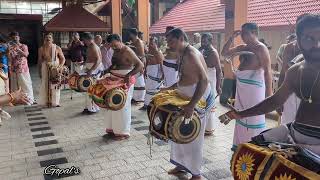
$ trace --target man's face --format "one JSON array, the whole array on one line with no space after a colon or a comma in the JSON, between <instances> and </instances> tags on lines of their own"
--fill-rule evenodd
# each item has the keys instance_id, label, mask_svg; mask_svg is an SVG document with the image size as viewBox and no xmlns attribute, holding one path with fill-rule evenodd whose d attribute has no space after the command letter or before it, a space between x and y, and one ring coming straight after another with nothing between
<instances>
[{"instance_id":1,"label":"man's face","mask_svg":"<svg viewBox=\"0 0 320 180\"><path fill-rule=\"evenodd\" d=\"M100 36L96 36L94 40L97 45L101 45L102 43L102 38Z\"/></svg>"},{"instance_id":2,"label":"man's face","mask_svg":"<svg viewBox=\"0 0 320 180\"><path fill-rule=\"evenodd\" d=\"M50 43L54 42L53 41L53 39L52 35L46 35L45 38L45 42Z\"/></svg>"},{"instance_id":3,"label":"man's face","mask_svg":"<svg viewBox=\"0 0 320 180\"><path fill-rule=\"evenodd\" d=\"M208 48L211 44L211 43L207 37L203 37L202 39L201 37L201 47Z\"/></svg>"},{"instance_id":4,"label":"man's face","mask_svg":"<svg viewBox=\"0 0 320 180\"><path fill-rule=\"evenodd\" d=\"M252 42L256 36L257 35L253 33L253 32L246 29L242 29L241 32L241 37L244 43L249 44L251 43L249 42Z\"/></svg>"},{"instance_id":5,"label":"man's face","mask_svg":"<svg viewBox=\"0 0 320 180\"><path fill-rule=\"evenodd\" d=\"M315 62L319 63L320 61L320 24L319 26L312 28L305 28L298 40L298 44L304 56L306 61L311 62Z\"/></svg>"},{"instance_id":6,"label":"man's face","mask_svg":"<svg viewBox=\"0 0 320 180\"><path fill-rule=\"evenodd\" d=\"M181 37L178 39L174 37L171 36L173 35L168 35L167 38L167 46L172 49L179 50L183 47L183 37Z\"/></svg>"},{"instance_id":7,"label":"man's face","mask_svg":"<svg viewBox=\"0 0 320 180\"><path fill-rule=\"evenodd\" d=\"M121 48L121 42L116 40L113 40L111 43L111 48L114 50L120 50Z\"/></svg>"},{"instance_id":8,"label":"man's face","mask_svg":"<svg viewBox=\"0 0 320 180\"><path fill-rule=\"evenodd\" d=\"M156 44L154 40L152 39L150 39L149 48L150 49L156 49Z\"/></svg>"},{"instance_id":9,"label":"man's face","mask_svg":"<svg viewBox=\"0 0 320 180\"><path fill-rule=\"evenodd\" d=\"M131 33L129 33L129 36L130 40L133 40L135 36L136 35L134 35Z\"/></svg>"},{"instance_id":10,"label":"man's face","mask_svg":"<svg viewBox=\"0 0 320 180\"><path fill-rule=\"evenodd\" d=\"M80 38L81 37L77 34L73 35L73 37L74 40L79 40Z\"/></svg>"},{"instance_id":11,"label":"man's face","mask_svg":"<svg viewBox=\"0 0 320 180\"><path fill-rule=\"evenodd\" d=\"M19 41L20 43L20 37L18 36L12 36L12 40L18 43Z\"/></svg>"}]
</instances>

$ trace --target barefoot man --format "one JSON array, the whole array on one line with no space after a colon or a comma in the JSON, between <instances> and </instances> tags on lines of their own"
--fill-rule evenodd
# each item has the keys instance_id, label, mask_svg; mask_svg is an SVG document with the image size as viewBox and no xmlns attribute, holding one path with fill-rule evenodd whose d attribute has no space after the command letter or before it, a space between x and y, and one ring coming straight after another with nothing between
<instances>
[{"instance_id":1,"label":"barefoot man","mask_svg":"<svg viewBox=\"0 0 320 180\"><path fill-rule=\"evenodd\" d=\"M60 85L54 84L51 83L48 78L49 73L48 70L48 66L49 64L59 66L57 65L63 66L65 62L65 58L62 51L60 47L53 43L53 37L52 33L47 33L45 36L43 47L39 48L38 55L38 64L41 81L39 100L39 105L47 106L52 107L60 107Z\"/></svg>"},{"instance_id":2,"label":"barefoot man","mask_svg":"<svg viewBox=\"0 0 320 180\"><path fill-rule=\"evenodd\" d=\"M87 47L87 58L86 62L84 66L84 71L83 73L88 77L92 77L96 79L99 76L103 69L102 64L102 57L101 53L100 48L94 41L94 36L90 33L85 33L84 32L83 37L84 42ZM90 115L96 113L100 110L98 106L91 99L87 93L86 95L86 103L84 111L83 109L83 114L87 114Z\"/></svg>"},{"instance_id":3,"label":"barefoot man","mask_svg":"<svg viewBox=\"0 0 320 180\"><path fill-rule=\"evenodd\" d=\"M214 93L213 92L214 96L222 94L221 93L221 85L222 73L220 61L219 57L219 53L217 51L212 45L213 36L209 33L206 33L202 35L201 40L201 45L200 52L203 54L206 64L208 68L208 75L211 87L211 89ZM216 127L217 127L218 119L215 114L215 108L213 108L208 119L205 131L205 135L212 135Z\"/></svg>"},{"instance_id":4,"label":"barefoot man","mask_svg":"<svg viewBox=\"0 0 320 180\"><path fill-rule=\"evenodd\" d=\"M204 100L206 103L206 107L202 112L198 112L201 120L201 129L198 137L190 143L186 144L177 144L171 141L171 149L170 162L177 166L168 172L169 174L176 175L187 172L192 173L192 180L198 179L202 179L201 172L202 159L203 155L204 133L206 123L206 119L214 103L214 99L209 82L207 74L207 69L205 61L201 53L195 48L188 43L188 39L186 33L177 28L172 30L166 35L169 47L177 50L181 58L179 60L179 81L168 89L177 89L177 91L181 96L191 98L190 102L185 106L182 107L183 111L182 112L186 121L191 118L198 102Z\"/></svg>"},{"instance_id":5,"label":"barefoot man","mask_svg":"<svg viewBox=\"0 0 320 180\"><path fill-rule=\"evenodd\" d=\"M149 53L147 56L146 68L145 72L146 80L146 95L143 110L146 110L148 105L151 101L151 98L159 91L162 84L163 76L163 70L162 65L164 57L160 50L158 49L157 44L157 40L154 36L154 38L150 38L149 47Z\"/></svg>"},{"instance_id":6,"label":"barefoot man","mask_svg":"<svg viewBox=\"0 0 320 180\"><path fill-rule=\"evenodd\" d=\"M142 71L143 67L143 63L141 61L136 55L133 50L132 50L127 46L122 43L120 36L116 34L112 34L107 37L107 42L111 44L112 49L113 47L114 53L112 59L112 65L109 70L112 76L124 77L130 86L130 87L127 93L127 97L125 106L121 110L117 111L107 111L105 117L106 133L107 133L117 140L123 140L129 138L130 134L131 118L131 100L133 92L133 85L130 84L131 77Z\"/></svg>"},{"instance_id":7,"label":"barefoot man","mask_svg":"<svg viewBox=\"0 0 320 180\"><path fill-rule=\"evenodd\" d=\"M128 30L130 38L131 42L132 40L132 44L135 48L135 51L136 55L145 66L146 61L145 52L145 47L144 43L140 38L139 40L138 33L139 33L137 29L133 28ZM134 87L133 98L134 102L143 102L145 98L145 92L146 94L145 87L145 80L143 75L143 71L139 72L141 73L136 74L136 82Z\"/></svg>"},{"instance_id":8,"label":"barefoot man","mask_svg":"<svg viewBox=\"0 0 320 180\"><path fill-rule=\"evenodd\" d=\"M241 111L232 110L226 114L232 119L242 119L251 116L261 115L270 112L283 105L290 95L295 94L302 100L296 116L295 121L289 124L274 128L252 139L255 141L259 141L291 143L308 149L320 156L320 93L320 15L307 15L297 22L296 31L298 37L297 42L303 55L305 60L293 66L289 69L279 90L273 95L252 108ZM227 124L229 120L223 122Z\"/></svg>"},{"instance_id":9,"label":"barefoot man","mask_svg":"<svg viewBox=\"0 0 320 180\"><path fill-rule=\"evenodd\" d=\"M228 57L242 51L249 51L255 54L256 56L255 60L245 62L243 63L247 63L246 67L251 67L243 71L236 73L237 83L237 88L235 102L235 108L239 110L243 110L252 107L260 102L266 98L264 97L272 95L272 86L271 63L269 52L268 48L262 43L258 39L258 26L254 23L247 23L242 26L241 31L236 31L233 35L227 42L223 48L222 53L223 56ZM265 128L265 116L257 116L253 117L241 119L237 119L235 128L233 144L233 150L239 143L249 142L252 137L257 135L262 132ZM230 47L235 38L241 34L242 39L245 44L232 48Z\"/></svg>"}]
</instances>

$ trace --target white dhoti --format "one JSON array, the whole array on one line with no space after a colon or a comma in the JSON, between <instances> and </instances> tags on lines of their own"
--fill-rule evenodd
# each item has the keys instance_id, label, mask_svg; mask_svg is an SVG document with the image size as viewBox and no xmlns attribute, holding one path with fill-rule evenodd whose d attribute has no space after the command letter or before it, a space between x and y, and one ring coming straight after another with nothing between
<instances>
[{"instance_id":1,"label":"white dhoti","mask_svg":"<svg viewBox=\"0 0 320 180\"><path fill-rule=\"evenodd\" d=\"M146 94L144 104L147 105L151 102L151 98L158 92L160 91L160 88L162 84L162 78L161 80L162 74L161 70L160 66L162 65L158 64L155 64L157 65L148 65L146 69L147 70L146 87Z\"/></svg>"},{"instance_id":2,"label":"white dhoti","mask_svg":"<svg viewBox=\"0 0 320 180\"><path fill-rule=\"evenodd\" d=\"M216 115L215 110L215 108L213 108L210 113L208 117L205 130L209 132L211 132L216 129L218 124L219 120ZM214 96L215 97L217 93L216 90L216 69L214 68L208 68L208 77L210 82L211 90Z\"/></svg>"},{"instance_id":3,"label":"white dhoti","mask_svg":"<svg viewBox=\"0 0 320 180\"><path fill-rule=\"evenodd\" d=\"M94 103L92 99L89 95L90 94L86 93L85 98L86 98L85 101L85 109L86 109L91 112L98 112L100 110L99 106ZM93 75L95 79L96 78L101 74L102 70L102 64L100 64L97 69L95 69L92 73L92 77ZM91 69L94 64L95 63L86 63L84 66L83 70L82 68L82 73L80 74L86 74L87 71Z\"/></svg>"},{"instance_id":4,"label":"white dhoti","mask_svg":"<svg viewBox=\"0 0 320 180\"><path fill-rule=\"evenodd\" d=\"M178 67L177 60L175 59L165 59L163 62L164 81L164 86L166 87L170 87L176 83L177 83L178 79Z\"/></svg>"},{"instance_id":5,"label":"white dhoti","mask_svg":"<svg viewBox=\"0 0 320 180\"><path fill-rule=\"evenodd\" d=\"M293 122L295 120L297 111L298 111L299 106L301 101L300 98L297 97L296 94L291 94L285 103L283 107L283 112L281 120L281 124L287 124Z\"/></svg>"},{"instance_id":6,"label":"white dhoti","mask_svg":"<svg viewBox=\"0 0 320 180\"><path fill-rule=\"evenodd\" d=\"M49 83L48 74L49 73L48 71L47 62L43 62L41 66L41 75L42 75L40 88L39 97L39 105L48 106L59 106L60 104L60 89L59 85L53 84L50 81ZM58 65L58 61L54 61L53 63ZM50 97L49 95L50 93Z\"/></svg>"},{"instance_id":7,"label":"white dhoti","mask_svg":"<svg viewBox=\"0 0 320 180\"><path fill-rule=\"evenodd\" d=\"M201 174L201 168L203 160L203 150L204 138L204 134L206 123L206 119L213 104L213 96L211 92L211 88L209 84L203 96L203 99L207 100L207 106L211 106L203 113L199 114L201 122L201 129L199 135L195 140L190 143L186 144L177 144L170 141L171 147L170 162L175 165L180 169L184 170L190 173L194 176L197 176ZM191 86L183 86L185 87L178 86L178 93L188 97L192 97L196 89L196 85ZM211 102L208 102L209 97Z\"/></svg>"},{"instance_id":8,"label":"white dhoti","mask_svg":"<svg viewBox=\"0 0 320 180\"><path fill-rule=\"evenodd\" d=\"M145 81L144 77L141 73L137 73L135 76L136 80L136 84L135 82L134 87L133 98L135 101L142 102L144 101L146 92L145 87Z\"/></svg>"},{"instance_id":9,"label":"white dhoti","mask_svg":"<svg viewBox=\"0 0 320 180\"><path fill-rule=\"evenodd\" d=\"M265 99L265 90L264 71L260 69L261 70L253 70L237 71L236 74L237 82L236 86L236 90L235 109L239 110L239 111L247 109L252 107L259 103ZM238 144L251 141L251 138L259 134L264 131L266 126L265 121L265 115L261 115L259 116L255 116L242 119L237 119L235 127L233 143L233 150Z\"/></svg>"},{"instance_id":10,"label":"white dhoti","mask_svg":"<svg viewBox=\"0 0 320 180\"><path fill-rule=\"evenodd\" d=\"M120 110L116 111L113 111L109 110L105 111L105 122L106 132L109 133L113 133L118 136L130 136L131 116L131 101L133 93L134 86L132 84L131 87L128 89L126 102L124 107ZM125 75L131 71L132 70L112 70L111 73L117 73L115 74Z\"/></svg>"},{"instance_id":11,"label":"white dhoti","mask_svg":"<svg viewBox=\"0 0 320 180\"><path fill-rule=\"evenodd\" d=\"M78 72L76 73L80 74L81 73L83 69L83 65L81 65L77 62L71 62L71 66L70 73Z\"/></svg>"},{"instance_id":12,"label":"white dhoti","mask_svg":"<svg viewBox=\"0 0 320 180\"><path fill-rule=\"evenodd\" d=\"M10 76L11 83L10 81L11 87L11 91L15 91L19 89L20 86L21 88L21 90L25 93L26 93L29 99L31 104L33 104L34 100L33 90L32 86L32 82L29 71L28 72L20 73L18 73L14 72L10 74L11 78Z\"/></svg>"}]
</instances>

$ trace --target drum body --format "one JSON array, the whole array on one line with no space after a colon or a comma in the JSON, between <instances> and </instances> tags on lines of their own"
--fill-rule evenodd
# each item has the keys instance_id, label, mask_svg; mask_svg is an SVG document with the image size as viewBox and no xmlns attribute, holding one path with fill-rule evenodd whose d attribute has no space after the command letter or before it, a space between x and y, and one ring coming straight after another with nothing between
<instances>
[{"instance_id":1,"label":"drum body","mask_svg":"<svg viewBox=\"0 0 320 180\"><path fill-rule=\"evenodd\" d=\"M87 77L84 75L80 75L76 73L72 73L74 74L71 74L68 81L69 87L73 90L77 91L78 92L87 92L90 86L91 86L95 83L95 79L92 77Z\"/></svg>"},{"instance_id":2,"label":"drum body","mask_svg":"<svg viewBox=\"0 0 320 180\"><path fill-rule=\"evenodd\" d=\"M201 122L199 117L197 113L195 112L192 119L189 124L185 124L184 117L180 113L181 109L177 106L169 105L156 107L152 101L147 109L148 113L148 117L150 122L150 131L153 136L159 139L166 141L170 140L176 143L181 144L186 144L191 142L197 138L200 132L201 128Z\"/></svg>"},{"instance_id":3,"label":"drum body","mask_svg":"<svg viewBox=\"0 0 320 180\"><path fill-rule=\"evenodd\" d=\"M64 66L62 66L50 65L52 64L48 65L50 75L50 79L49 79L52 84L59 84L63 82L65 82L65 80L68 75L68 68Z\"/></svg>"},{"instance_id":4,"label":"drum body","mask_svg":"<svg viewBox=\"0 0 320 180\"><path fill-rule=\"evenodd\" d=\"M98 82L98 83L92 86L90 86L88 92L92 99L99 107L104 108L115 111L121 110L125 105L127 97L127 93L123 88L119 87L109 89L102 83Z\"/></svg>"},{"instance_id":5,"label":"drum body","mask_svg":"<svg viewBox=\"0 0 320 180\"><path fill-rule=\"evenodd\" d=\"M301 156L297 150L298 154L292 155L290 159L285 157L282 151L271 151L268 147L264 146L260 146L248 143L240 144L237 149L233 155L231 162L231 169L233 176L235 180L257 180L272 179L276 179L283 180L281 179L292 180L294 179L299 180L307 180L320 179L319 172L314 172L300 165L295 162L295 156ZM320 166L319 163L314 166ZM311 162L316 162L315 160ZM308 159L308 157L305 158Z\"/></svg>"}]
</instances>

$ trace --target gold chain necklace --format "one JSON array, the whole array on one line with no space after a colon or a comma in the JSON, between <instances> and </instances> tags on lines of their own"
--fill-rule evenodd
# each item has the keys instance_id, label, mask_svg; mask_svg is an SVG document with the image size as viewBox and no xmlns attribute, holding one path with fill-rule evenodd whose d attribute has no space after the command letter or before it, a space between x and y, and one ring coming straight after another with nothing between
<instances>
[{"instance_id":1,"label":"gold chain necklace","mask_svg":"<svg viewBox=\"0 0 320 180\"><path fill-rule=\"evenodd\" d=\"M303 100L310 103L310 105L313 101L312 100L312 96L314 87L317 83L319 77L320 71L318 71L316 78L312 86L309 97L308 99L305 98L302 92L302 77L303 71L301 71L300 78L300 93Z\"/></svg>"}]
</instances>

